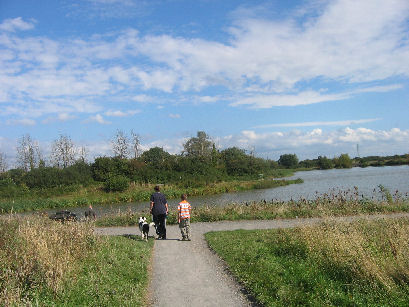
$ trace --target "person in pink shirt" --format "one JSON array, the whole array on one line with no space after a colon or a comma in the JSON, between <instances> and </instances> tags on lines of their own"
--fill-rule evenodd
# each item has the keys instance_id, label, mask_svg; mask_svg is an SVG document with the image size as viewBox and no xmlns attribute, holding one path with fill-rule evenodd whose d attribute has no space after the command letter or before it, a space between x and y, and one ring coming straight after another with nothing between
<instances>
[{"instance_id":1,"label":"person in pink shirt","mask_svg":"<svg viewBox=\"0 0 409 307\"><path fill-rule=\"evenodd\" d=\"M182 241L191 240L190 226L191 206L187 201L187 195L182 193L181 197L181 201L178 206L178 221L182 236Z\"/></svg>"}]
</instances>

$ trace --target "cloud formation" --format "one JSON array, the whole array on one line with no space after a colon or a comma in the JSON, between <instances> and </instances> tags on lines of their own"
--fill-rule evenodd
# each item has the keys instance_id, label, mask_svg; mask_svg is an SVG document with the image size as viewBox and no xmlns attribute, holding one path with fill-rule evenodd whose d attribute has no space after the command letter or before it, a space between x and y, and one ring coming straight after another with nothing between
<instances>
[{"instance_id":1,"label":"cloud formation","mask_svg":"<svg viewBox=\"0 0 409 307\"><path fill-rule=\"evenodd\" d=\"M367 84L397 76L409 77L409 46L405 26L409 13L409 2L402 0L369 0L363 1L342 0L324 2L319 14L311 15L307 11L280 21L237 16L228 30L230 41L223 43L199 38L189 39L167 35L141 35L137 30L132 28L118 32L92 36L87 39L77 38L54 40L46 37L20 36L18 31L34 29L35 23L20 18L4 20L0 25L1 66L0 71L0 102L6 103L7 114L24 116L24 102L34 103L59 99L62 103L54 108L41 110L41 114L68 112L64 102L80 98L92 103L98 97L103 100L114 95L128 97L133 94L135 101L150 101L149 95L143 93L152 90L170 94L192 91L201 92L212 86L224 87L237 93L232 99L231 106L247 105L254 108L270 108L274 106L292 106L348 99L359 93L366 92L392 91L401 88L399 84L385 85L381 87L367 86ZM324 84L328 81L349 84L356 88L345 92L336 92L329 90L310 90L307 85L318 80ZM205 102L215 100L212 96L206 94L200 99ZM102 1L106 4L118 4L118 1Z\"/></svg>"}]
</instances>

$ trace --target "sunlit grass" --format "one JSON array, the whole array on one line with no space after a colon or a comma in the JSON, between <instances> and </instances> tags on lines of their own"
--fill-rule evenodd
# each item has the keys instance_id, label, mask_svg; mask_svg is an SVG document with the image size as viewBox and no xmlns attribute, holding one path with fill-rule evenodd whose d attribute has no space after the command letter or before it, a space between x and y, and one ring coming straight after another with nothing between
<instances>
[{"instance_id":1,"label":"sunlit grass","mask_svg":"<svg viewBox=\"0 0 409 307\"><path fill-rule=\"evenodd\" d=\"M29 306L33 305L50 306L144 306L148 279L148 267L150 260L153 241L145 242L135 237L122 237L106 238L93 236L93 224L87 223L60 223L44 218L32 216L23 218L10 216L0 219L0 306Z\"/></svg>"},{"instance_id":2,"label":"sunlit grass","mask_svg":"<svg viewBox=\"0 0 409 307\"><path fill-rule=\"evenodd\" d=\"M209 244L226 262L232 272L259 301L267 306L407 306L409 302L409 261L407 256L409 252L409 221L405 219L378 221L361 221L350 224L330 222L318 226L281 230L271 230L216 232L205 234Z\"/></svg>"},{"instance_id":3,"label":"sunlit grass","mask_svg":"<svg viewBox=\"0 0 409 307\"><path fill-rule=\"evenodd\" d=\"M317 195L315 199L311 200L303 199L289 201L267 200L259 202L235 203L224 206L213 206L207 205L195 207L193 202L192 217L192 222L211 222L227 220L264 220L268 219L322 217L368 214L402 212L409 212L409 202L407 196L396 192L393 195L384 188L380 192L384 194L371 198L364 197L358 193L357 189L342 191L332 191L325 194ZM147 209L139 212L128 211L102 217L95 222L99 226L131 226L137 224L137 218L142 215L146 216L150 215ZM168 224L175 224L177 219L176 211L172 210L169 215L167 221Z\"/></svg>"}]
</instances>

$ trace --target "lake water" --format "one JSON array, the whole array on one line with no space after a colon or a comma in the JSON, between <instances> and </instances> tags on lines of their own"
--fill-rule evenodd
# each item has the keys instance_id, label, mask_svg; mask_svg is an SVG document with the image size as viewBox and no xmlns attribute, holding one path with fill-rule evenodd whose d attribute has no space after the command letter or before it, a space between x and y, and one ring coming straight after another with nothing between
<instances>
[{"instance_id":1,"label":"lake water","mask_svg":"<svg viewBox=\"0 0 409 307\"><path fill-rule=\"evenodd\" d=\"M359 194L368 197L380 197L379 188L379 184L388 189L393 194L397 191L405 197L409 197L409 166L376 167L343 169L321 170L298 172L290 179L302 178L304 183L269 189L256 190L199 197L191 197L187 200L194 206L209 205L225 205L231 203L240 203L265 200L269 201L273 199L286 201L292 199L297 200L302 198L311 199L315 199L317 195L340 190L352 190L357 186ZM149 201L141 202L100 206L93 206L98 216L128 210L137 211L149 209ZM66 208L80 216L84 214L86 207L82 208ZM170 208L176 207L179 201L178 199L168 200Z\"/></svg>"}]
</instances>

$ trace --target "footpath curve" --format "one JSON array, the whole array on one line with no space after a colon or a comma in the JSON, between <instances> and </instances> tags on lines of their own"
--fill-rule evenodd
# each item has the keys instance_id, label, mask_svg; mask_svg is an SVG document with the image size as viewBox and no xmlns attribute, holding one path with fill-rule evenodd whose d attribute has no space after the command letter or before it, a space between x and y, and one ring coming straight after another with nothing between
<instances>
[{"instance_id":1,"label":"footpath curve","mask_svg":"<svg viewBox=\"0 0 409 307\"><path fill-rule=\"evenodd\" d=\"M328 218L313 218L291 219L243 221L227 221L207 223L195 223L191 224L192 236L192 241L182 241L178 225L167 226L167 240L156 240L153 255L153 267L152 278L150 286L151 300L151 305L160 307L175 306L258 306L253 302L245 295L245 291L228 272L219 257L209 249L204 237L205 233L212 231L234 230L241 229L251 230L256 229L267 229L290 228L301 226L318 224L326 220L343 221L353 221L359 219L365 219L369 220L389 218L409 217L409 213L397 213ZM95 233L101 235L125 235L129 234L140 235L138 227L110 227L106 228L95 228Z\"/></svg>"}]
</instances>

